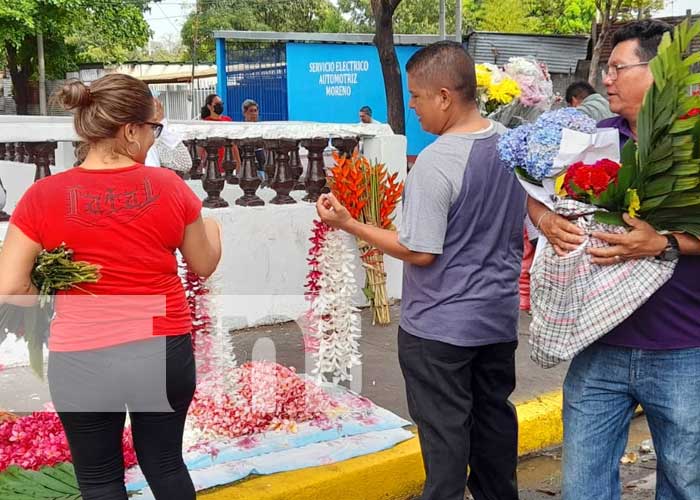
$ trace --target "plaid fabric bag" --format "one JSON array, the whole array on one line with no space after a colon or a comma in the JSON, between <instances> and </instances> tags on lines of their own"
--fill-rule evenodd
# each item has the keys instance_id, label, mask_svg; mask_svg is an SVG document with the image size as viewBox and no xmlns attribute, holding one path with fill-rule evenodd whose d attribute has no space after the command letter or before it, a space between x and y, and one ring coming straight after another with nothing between
<instances>
[{"instance_id":1,"label":"plaid fabric bag","mask_svg":"<svg viewBox=\"0 0 700 500\"><path fill-rule=\"evenodd\" d=\"M594 265L585 250L589 247L603 247L609 244L589 236L579 248L563 257L557 256L551 244L547 243L545 247L536 257L531 270L531 304L532 318L529 341L531 347L530 358L544 368L553 367L562 361L570 359L610 331L633 313L672 276L676 263L649 258L624 261L612 266ZM557 213L572 220L589 235L592 231L624 233L623 227L597 223L592 215L596 208L570 199L557 201L554 208Z\"/></svg>"},{"instance_id":2,"label":"plaid fabric bag","mask_svg":"<svg viewBox=\"0 0 700 500\"><path fill-rule=\"evenodd\" d=\"M155 146L160 160L161 166L180 172L189 172L192 167L192 160L186 146L180 141L174 148L161 141L157 141Z\"/></svg>"}]
</instances>

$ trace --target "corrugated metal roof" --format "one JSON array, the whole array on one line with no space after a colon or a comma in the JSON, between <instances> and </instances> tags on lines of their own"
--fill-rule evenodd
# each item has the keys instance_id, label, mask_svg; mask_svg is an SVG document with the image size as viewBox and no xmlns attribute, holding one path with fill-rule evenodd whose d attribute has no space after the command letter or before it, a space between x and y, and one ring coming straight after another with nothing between
<instances>
[{"instance_id":1,"label":"corrugated metal roof","mask_svg":"<svg viewBox=\"0 0 700 500\"><path fill-rule=\"evenodd\" d=\"M507 63L510 57L533 57L542 62L546 63L550 72L567 74L575 72L578 60L586 59L589 36L560 36L516 34L489 32L473 32L466 41L468 50L477 63L492 63L500 65Z\"/></svg>"}]
</instances>

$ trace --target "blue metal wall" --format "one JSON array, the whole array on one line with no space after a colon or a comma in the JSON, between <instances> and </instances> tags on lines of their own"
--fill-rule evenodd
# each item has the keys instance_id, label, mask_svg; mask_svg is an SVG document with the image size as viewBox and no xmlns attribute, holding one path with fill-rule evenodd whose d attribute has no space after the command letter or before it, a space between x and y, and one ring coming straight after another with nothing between
<instances>
[{"instance_id":1,"label":"blue metal wall","mask_svg":"<svg viewBox=\"0 0 700 500\"><path fill-rule=\"evenodd\" d=\"M288 81L289 95L289 119L295 121L307 121L349 123L359 123L359 110L362 105L371 106L375 120L387 123L387 109L383 76L377 50L373 45L328 44L314 43L289 43L286 48L289 65ZM404 96L406 133L409 155L415 155L435 140L435 136L423 131L414 111L408 108L408 93L405 70L406 61L421 47L411 46L397 46L396 51L402 75Z\"/></svg>"},{"instance_id":2,"label":"blue metal wall","mask_svg":"<svg viewBox=\"0 0 700 500\"><path fill-rule=\"evenodd\" d=\"M288 119L287 84L287 67L285 46L281 43L271 44L264 44L252 42L229 42L225 46L226 74L226 87L225 98L226 114L236 121L243 121L241 105L245 99L254 99L259 105L261 121L284 121ZM222 59L217 51L217 64ZM223 74L220 66L219 74Z\"/></svg>"},{"instance_id":3,"label":"blue metal wall","mask_svg":"<svg viewBox=\"0 0 700 500\"><path fill-rule=\"evenodd\" d=\"M387 113L382 72L376 48L371 45L301 43L273 43L246 42L217 39L217 63L220 88L225 80L225 93L220 89L220 96L225 94L225 113L236 121L242 121L241 103L250 97L260 104L260 121L305 121L351 123L359 122L358 111L361 106L368 105L373 108L375 119L386 123ZM402 72L406 110L406 131L409 155L416 155L436 138L432 135L424 132L414 112L408 108L408 93L404 68L407 61L420 47L398 46L396 50Z\"/></svg>"}]
</instances>

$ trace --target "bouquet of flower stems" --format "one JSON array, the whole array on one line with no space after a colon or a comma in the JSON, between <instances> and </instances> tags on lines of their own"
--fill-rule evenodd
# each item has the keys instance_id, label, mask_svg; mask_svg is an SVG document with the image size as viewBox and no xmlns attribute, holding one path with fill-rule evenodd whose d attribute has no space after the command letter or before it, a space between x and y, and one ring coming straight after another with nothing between
<instances>
[{"instance_id":1,"label":"bouquet of flower stems","mask_svg":"<svg viewBox=\"0 0 700 500\"><path fill-rule=\"evenodd\" d=\"M397 173L389 175L384 164L372 164L364 157L355 154L351 157L335 155L335 165L329 178L330 187L334 195L349 211L353 218L370 225L384 229L395 230L393 223L393 215L403 193L403 182L397 182ZM359 239L358 246L361 260L366 271L366 284L364 292L373 310L373 324L387 325L391 322L386 285L386 273L384 267L384 252Z\"/></svg>"},{"instance_id":2,"label":"bouquet of flower stems","mask_svg":"<svg viewBox=\"0 0 700 500\"><path fill-rule=\"evenodd\" d=\"M599 221L622 225L621 214L625 212L633 213L661 231L675 231L700 236L700 118L698 112L700 97L691 93L691 86L700 83L700 73L693 72L693 67L700 63L700 53L696 52L685 57L693 39L700 35L700 21L691 26L687 20L675 27L673 39L667 33L660 44L658 54L649 64L655 81L647 93L639 114L637 143L627 142L622 153L622 163L616 185L590 200L593 204L609 211L596 214Z\"/></svg>"},{"instance_id":3,"label":"bouquet of flower stems","mask_svg":"<svg viewBox=\"0 0 700 500\"><path fill-rule=\"evenodd\" d=\"M551 77L546 65L532 58L511 57L503 69L506 76L515 81L520 90L520 94L509 103L500 107L488 117L501 123L507 127L513 127L525 123L532 123L543 113L549 111L555 100Z\"/></svg>"},{"instance_id":4,"label":"bouquet of flower stems","mask_svg":"<svg viewBox=\"0 0 700 500\"><path fill-rule=\"evenodd\" d=\"M476 71L477 87L477 101L482 112L490 115L510 104L520 96L521 92L520 88L515 80L508 75L500 68L492 64L477 64L475 67Z\"/></svg>"},{"instance_id":5,"label":"bouquet of flower stems","mask_svg":"<svg viewBox=\"0 0 700 500\"><path fill-rule=\"evenodd\" d=\"M19 307L6 304L0 305L0 344L5 339L8 332L14 333L19 337L23 337L27 343L31 367L39 377L43 378L43 346L48 339L48 331L50 322L53 316L53 297L57 291L66 290L73 288L81 289L79 285L85 283L96 283L100 278L99 266L85 262L73 260L73 251L62 244L53 250L44 250L37 256L31 275L32 281L39 291L38 304L32 307Z\"/></svg>"}]
</instances>

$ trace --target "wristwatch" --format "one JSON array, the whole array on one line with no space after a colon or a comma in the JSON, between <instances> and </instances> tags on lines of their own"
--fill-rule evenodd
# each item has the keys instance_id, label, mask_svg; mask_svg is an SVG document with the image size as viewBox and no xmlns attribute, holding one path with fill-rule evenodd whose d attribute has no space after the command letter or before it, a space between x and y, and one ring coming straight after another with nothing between
<instances>
[{"instance_id":1,"label":"wristwatch","mask_svg":"<svg viewBox=\"0 0 700 500\"><path fill-rule=\"evenodd\" d=\"M667 239L667 244L663 251L656 257L656 259L669 262L678 259L680 255L680 249L679 244L677 239L674 235L670 234L666 234L665 236Z\"/></svg>"}]
</instances>

